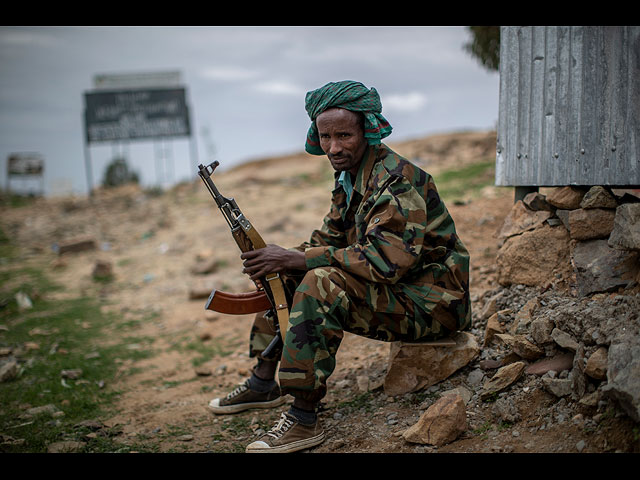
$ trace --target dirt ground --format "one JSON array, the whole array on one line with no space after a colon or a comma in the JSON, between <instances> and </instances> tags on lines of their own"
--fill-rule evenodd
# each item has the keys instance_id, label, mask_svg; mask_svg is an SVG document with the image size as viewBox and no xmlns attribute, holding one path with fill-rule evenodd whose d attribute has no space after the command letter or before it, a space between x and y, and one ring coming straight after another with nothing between
<instances>
[{"instance_id":1,"label":"dirt ground","mask_svg":"<svg viewBox=\"0 0 640 480\"><path fill-rule=\"evenodd\" d=\"M203 293L213 288L235 292L252 291L252 283L241 272L239 253L223 219L200 179L155 197L133 187L98 192L93 200L70 198L41 201L28 212L19 208L2 221L31 248L32 254L50 257L50 276L67 289L57 295L100 295L106 302L104 309L129 326L126 330L115 326L110 334L114 341L131 341L130 348L151 349L154 355L134 363L122 362L119 376L107 387L121 391L115 417L99 419L107 426L121 429L117 440L129 445L155 444L164 452L238 452L260 432L272 426L282 410L245 412L234 416L213 416L206 408L211 398L224 395L245 379L253 362L248 356L247 342L253 315L231 316L205 311ZM338 366L330 381L321 416L327 431L327 440L310 453L425 453L434 452L483 453L502 452L571 453L630 452L637 447L632 425L625 416L611 415L603 422L602 412L571 404L571 414L558 421L558 398L522 382L513 386L520 420L507 425L496 420L490 404L478 402L467 404L468 430L454 442L439 448L405 442L401 435L435 399L425 392L389 398L380 387L366 395L366 404L346 409L361 397L356 378L364 376L381 381L387 368L389 344L347 334L338 354ZM291 247L307 239L311 230L319 227L328 207L332 182L326 158L294 155L250 164L233 170L216 172L214 179L222 194L233 197L267 242ZM480 196L447 205L472 259L471 281L472 297L477 302L485 292L497 287L495 257L498 247L495 235L513 204L513 189L486 187ZM495 133L480 132L436 136L392 146L431 173L490 158L495 145ZM51 243L88 234L99 241L97 250L58 256L52 252ZM96 261L108 261L114 269L114 282L97 284L91 280ZM439 391L465 385L471 366L446 379ZM217 348L220 352L195 367L192 360L200 357L197 346ZM192 269L215 261L212 272L196 274ZM600 413L597 429L584 423Z\"/></svg>"}]
</instances>

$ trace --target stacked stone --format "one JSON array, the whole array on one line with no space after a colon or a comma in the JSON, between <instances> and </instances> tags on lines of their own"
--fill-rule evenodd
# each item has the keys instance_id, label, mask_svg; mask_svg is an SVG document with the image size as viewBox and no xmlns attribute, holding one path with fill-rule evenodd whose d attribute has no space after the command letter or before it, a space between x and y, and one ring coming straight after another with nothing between
<instances>
[{"instance_id":1,"label":"stacked stone","mask_svg":"<svg viewBox=\"0 0 640 480\"><path fill-rule=\"evenodd\" d=\"M595 186L588 189L568 186L553 190L550 194L531 193L515 204L498 235L501 244L497 259L499 274L498 280L501 285L522 284L532 286L545 286L561 278L566 278L581 297L598 292L607 292L636 285L640 280L640 198L628 193L618 197L610 189L600 186Z\"/></svg>"}]
</instances>

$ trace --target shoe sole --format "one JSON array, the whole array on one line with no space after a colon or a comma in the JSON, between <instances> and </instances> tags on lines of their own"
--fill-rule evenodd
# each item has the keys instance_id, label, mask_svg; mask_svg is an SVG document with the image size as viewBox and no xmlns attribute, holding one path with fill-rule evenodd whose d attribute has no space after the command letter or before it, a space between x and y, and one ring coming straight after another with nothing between
<instances>
[{"instance_id":1,"label":"shoe sole","mask_svg":"<svg viewBox=\"0 0 640 480\"><path fill-rule=\"evenodd\" d=\"M262 441L255 442L247 446L245 450L246 453L290 453L310 448L319 445L325 440L326 436L324 430L323 432L313 437L312 437L287 444L273 447L267 445Z\"/></svg>"},{"instance_id":2,"label":"shoe sole","mask_svg":"<svg viewBox=\"0 0 640 480\"><path fill-rule=\"evenodd\" d=\"M215 414L230 414L237 413L251 409L266 409L280 406L286 402L286 398L282 396L274 400L266 402L256 402L222 406L214 406L209 403L208 407L211 412Z\"/></svg>"}]
</instances>

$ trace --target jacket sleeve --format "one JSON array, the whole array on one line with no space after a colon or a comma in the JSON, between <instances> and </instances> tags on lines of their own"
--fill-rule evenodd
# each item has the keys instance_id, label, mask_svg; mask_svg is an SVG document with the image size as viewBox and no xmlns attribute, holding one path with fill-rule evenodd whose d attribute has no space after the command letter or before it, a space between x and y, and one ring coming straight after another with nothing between
<instances>
[{"instance_id":1,"label":"jacket sleeve","mask_svg":"<svg viewBox=\"0 0 640 480\"><path fill-rule=\"evenodd\" d=\"M361 220L356 217L356 224L361 225L357 243L346 246L336 246L330 245L312 246L305 249L305 259L307 268L334 266L370 281L389 284L398 282L419 260L427 224L426 204L419 192L403 177L393 177L377 197L368 200L366 205L372 205L368 210L360 212Z\"/></svg>"}]
</instances>

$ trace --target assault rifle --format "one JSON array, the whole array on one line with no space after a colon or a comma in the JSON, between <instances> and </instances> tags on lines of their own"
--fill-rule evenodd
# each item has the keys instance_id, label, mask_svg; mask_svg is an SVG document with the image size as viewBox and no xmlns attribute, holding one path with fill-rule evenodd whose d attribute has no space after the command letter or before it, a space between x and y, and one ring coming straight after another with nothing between
<instances>
[{"instance_id":1,"label":"assault rifle","mask_svg":"<svg viewBox=\"0 0 640 480\"><path fill-rule=\"evenodd\" d=\"M266 311L268 316L277 316L276 329L277 333L274 339L261 355L269 358L282 342L282 337L287 328L289 313L285 286L279 274L268 275L254 282L257 288L255 292L234 294L220 291L213 289L204 308L221 313L241 315ZM233 198L227 198L221 195L211 178L214 170L219 164L218 160L206 166L199 164L199 174L223 215L239 248L243 252L264 248L266 244L262 238L250 222L244 215Z\"/></svg>"}]
</instances>

